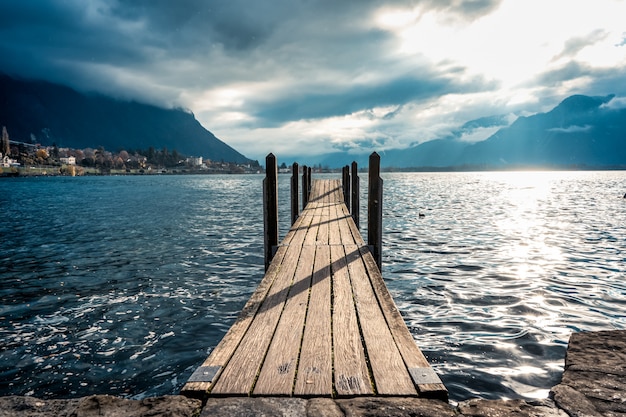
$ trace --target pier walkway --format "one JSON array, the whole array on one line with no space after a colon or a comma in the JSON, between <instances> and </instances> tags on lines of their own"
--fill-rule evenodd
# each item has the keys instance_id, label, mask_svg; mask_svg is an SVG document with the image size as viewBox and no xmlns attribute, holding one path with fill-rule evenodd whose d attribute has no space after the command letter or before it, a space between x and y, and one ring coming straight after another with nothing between
<instances>
[{"instance_id":1,"label":"pier walkway","mask_svg":"<svg viewBox=\"0 0 626 417\"><path fill-rule=\"evenodd\" d=\"M314 180L307 204L278 248L262 281L243 309L240 316L203 364L194 372L182 390L184 394L197 397L216 396L278 396L303 397L414 396L447 399L447 391L414 341L385 285L375 260L360 234L344 203L341 182L337 180Z\"/></svg>"}]
</instances>

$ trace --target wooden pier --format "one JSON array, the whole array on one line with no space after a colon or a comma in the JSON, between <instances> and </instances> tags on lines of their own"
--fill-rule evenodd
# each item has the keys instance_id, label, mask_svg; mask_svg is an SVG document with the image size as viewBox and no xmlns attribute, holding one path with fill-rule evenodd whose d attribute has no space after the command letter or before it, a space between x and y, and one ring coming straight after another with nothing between
<instances>
[{"instance_id":1,"label":"wooden pier","mask_svg":"<svg viewBox=\"0 0 626 417\"><path fill-rule=\"evenodd\" d=\"M345 191L340 180L313 180L309 194L307 182L302 181L307 204L303 211L294 216L295 221L283 241L273 249L267 250L271 258L264 278L243 309L238 319L203 364L192 375L181 392L196 397L217 396L280 396L303 397L414 396L447 399L447 391L416 344L385 285L379 268L370 248L364 241L344 201Z\"/></svg>"}]
</instances>

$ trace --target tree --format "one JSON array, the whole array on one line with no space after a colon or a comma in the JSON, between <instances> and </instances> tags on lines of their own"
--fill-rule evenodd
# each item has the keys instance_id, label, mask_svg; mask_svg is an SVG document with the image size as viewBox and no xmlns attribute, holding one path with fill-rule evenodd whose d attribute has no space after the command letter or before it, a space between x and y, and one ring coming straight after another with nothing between
<instances>
[{"instance_id":1,"label":"tree","mask_svg":"<svg viewBox=\"0 0 626 417\"><path fill-rule=\"evenodd\" d=\"M52 157L58 160L59 158L59 149L55 141L53 144Z\"/></svg>"},{"instance_id":2,"label":"tree","mask_svg":"<svg viewBox=\"0 0 626 417\"><path fill-rule=\"evenodd\" d=\"M123 150L119 152L119 156L124 162L128 161L130 157L128 152L125 150Z\"/></svg>"},{"instance_id":3,"label":"tree","mask_svg":"<svg viewBox=\"0 0 626 417\"><path fill-rule=\"evenodd\" d=\"M6 126L3 126L2 131L2 137L0 149L0 153L1 153L6 156L10 155L11 151L10 146L9 136L7 131Z\"/></svg>"}]
</instances>

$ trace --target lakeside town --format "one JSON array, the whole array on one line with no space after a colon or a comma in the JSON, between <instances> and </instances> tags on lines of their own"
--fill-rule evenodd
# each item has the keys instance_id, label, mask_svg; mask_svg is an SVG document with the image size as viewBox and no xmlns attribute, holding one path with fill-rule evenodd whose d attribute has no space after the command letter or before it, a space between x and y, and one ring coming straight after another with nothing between
<instances>
[{"instance_id":1,"label":"lakeside town","mask_svg":"<svg viewBox=\"0 0 626 417\"><path fill-rule=\"evenodd\" d=\"M242 165L225 161L212 161L199 156L185 156L175 150L149 148L144 150L119 150L114 152L100 147L96 149L90 148L78 149L59 147L55 144L48 146L10 140L7 129L3 125L0 146L0 176L10 176L65 175L70 176L93 175L135 175L158 174L246 174L262 172L262 168L256 160Z\"/></svg>"}]
</instances>

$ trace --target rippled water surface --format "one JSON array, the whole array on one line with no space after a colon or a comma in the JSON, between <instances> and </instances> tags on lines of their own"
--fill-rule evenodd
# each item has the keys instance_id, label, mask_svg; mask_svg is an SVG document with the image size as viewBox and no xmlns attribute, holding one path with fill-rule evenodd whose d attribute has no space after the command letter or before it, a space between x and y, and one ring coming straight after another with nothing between
<instances>
[{"instance_id":1,"label":"rippled water surface","mask_svg":"<svg viewBox=\"0 0 626 417\"><path fill-rule=\"evenodd\" d=\"M73 397L102 392L135 397L176 393L228 329L263 275L261 176L149 176L143 177L106 177L2 179L0 187L0 395L25 394L41 397ZM456 400L477 396L487 398L544 397L551 386L559 382L567 340L572 331L626 328L626 221L626 172L527 172L521 173L385 174L383 275L413 335ZM280 177L282 235L289 219L288 177Z\"/></svg>"}]
</instances>

